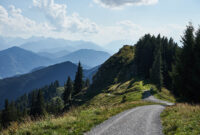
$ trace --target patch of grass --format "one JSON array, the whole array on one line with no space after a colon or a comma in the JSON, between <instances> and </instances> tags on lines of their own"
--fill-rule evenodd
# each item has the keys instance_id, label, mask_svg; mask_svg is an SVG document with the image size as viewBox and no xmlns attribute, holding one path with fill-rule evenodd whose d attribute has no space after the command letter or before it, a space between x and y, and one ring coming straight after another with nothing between
<instances>
[{"instance_id":1,"label":"patch of grass","mask_svg":"<svg viewBox=\"0 0 200 135\"><path fill-rule=\"evenodd\" d=\"M33 135L71 135L82 134L88 131L93 127L108 119L108 118L121 112L134 107L153 104L149 102L141 101L143 90L147 86L144 86L142 81L140 82L135 82L131 80L124 83L120 83L110 86L104 93L100 93L90 100L84 104L78 107L73 107L66 113L62 116L55 118L52 116L48 116L48 118L43 119L36 121L28 121L21 124L13 123L11 127L6 130L4 130L1 134L5 135L9 134L24 135L28 134Z\"/></svg>"},{"instance_id":2,"label":"patch of grass","mask_svg":"<svg viewBox=\"0 0 200 135\"><path fill-rule=\"evenodd\" d=\"M163 130L164 134L169 135L200 135L200 105L179 104L178 104L177 105L168 107L162 112L161 116L162 120Z\"/></svg>"},{"instance_id":3,"label":"patch of grass","mask_svg":"<svg viewBox=\"0 0 200 135\"><path fill-rule=\"evenodd\" d=\"M150 88L151 86L151 90L152 96L153 94L156 98L167 101L174 103L176 102L176 100L174 96L170 91L165 88L162 88L160 92L154 85L149 85Z\"/></svg>"}]
</instances>

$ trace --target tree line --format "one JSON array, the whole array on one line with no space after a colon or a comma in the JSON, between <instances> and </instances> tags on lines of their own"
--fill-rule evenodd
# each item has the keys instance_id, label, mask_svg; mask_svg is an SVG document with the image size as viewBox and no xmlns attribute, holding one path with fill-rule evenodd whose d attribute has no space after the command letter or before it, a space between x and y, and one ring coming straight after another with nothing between
<instances>
[{"instance_id":1,"label":"tree line","mask_svg":"<svg viewBox=\"0 0 200 135\"><path fill-rule=\"evenodd\" d=\"M183 45L180 47L174 42L172 38L168 39L165 37L160 37L160 34L156 37L149 34L146 35L137 42L136 46L135 55L135 59L134 61L137 66L137 73L138 77L142 78L145 80L150 80L151 83L155 84L160 91L162 87L168 88L176 96L181 100L194 103L200 103L200 28L196 31L191 23L189 23L182 37L181 41Z\"/></svg>"},{"instance_id":2,"label":"tree line","mask_svg":"<svg viewBox=\"0 0 200 135\"><path fill-rule=\"evenodd\" d=\"M177 62L176 61L177 53L181 48L174 42L172 38L169 39L165 37L161 37L159 34L157 37L147 34L137 42L135 52L135 56L134 63L137 67L136 70L137 76L145 80L149 80L153 83L156 84L159 90L163 87L170 89L172 88L172 78L170 77L170 73L172 70L172 65Z\"/></svg>"},{"instance_id":3,"label":"tree line","mask_svg":"<svg viewBox=\"0 0 200 135\"><path fill-rule=\"evenodd\" d=\"M182 38L182 43L183 45L180 52L179 53L176 61L177 61L173 66L173 71L171 72L173 89L174 94L182 98L187 101L195 103L200 103L200 27L195 33L195 30L192 24L190 23L187 27Z\"/></svg>"},{"instance_id":4,"label":"tree line","mask_svg":"<svg viewBox=\"0 0 200 135\"><path fill-rule=\"evenodd\" d=\"M20 97L17 100L9 102L7 98L5 101L4 109L0 112L0 129L3 128L7 128L10 124L11 122L16 121L20 122L24 120L25 118L30 117L33 119L44 117L49 114L58 115L68 110L72 103L73 98L78 94L85 88L89 87L90 83L89 79L83 80L83 70L80 62L79 61L78 67L74 81L72 81L70 77L68 77L67 81L64 85L64 91L59 90L60 85L59 84L57 80L49 85L42 87L42 88L31 91L29 94L25 94Z\"/></svg>"}]
</instances>

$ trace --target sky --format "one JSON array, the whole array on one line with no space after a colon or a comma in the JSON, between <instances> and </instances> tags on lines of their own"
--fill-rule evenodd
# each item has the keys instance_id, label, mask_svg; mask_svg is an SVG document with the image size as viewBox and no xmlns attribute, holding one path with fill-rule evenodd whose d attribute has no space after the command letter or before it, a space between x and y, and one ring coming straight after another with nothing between
<instances>
[{"instance_id":1,"label":"sky","mask_svg":"<svg viewBox=\"0 0 200 135\"><path fill-rule=\"evenodd\" d=\"M181 38L188 22L192 22L197 29L200 22L200 0L0 0L0 36L9 37L15 37L28 38L34 36L61 38L71 40L82 40L91 41L102 46L114 41L119 40L136 42L136 41L147 33L158 35L159 33L163 36L172 37L176 42L180 42Z\"/></svg>"}]
</instances>

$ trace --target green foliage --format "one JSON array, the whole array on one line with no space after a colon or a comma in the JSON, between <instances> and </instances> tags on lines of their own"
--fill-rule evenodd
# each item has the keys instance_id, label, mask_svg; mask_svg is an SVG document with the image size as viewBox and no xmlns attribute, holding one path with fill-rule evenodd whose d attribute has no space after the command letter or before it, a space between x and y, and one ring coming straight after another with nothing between
<instances>
[{"instance_id":1,"label":"green foliage","mask_svg":"<svg viewBox=\"0 0 200 135\"><path fill-rule=\"evenodd\" d=\"M126 96L123 96L121 102L122 103L126 102Z\"/></svg>"},{"instance_id":2,"label":"green foliage","mask_svg":"<svg viewBox=\"0 0 200 135\"><path fill-rule=\"evenodd\" d=\"M162 67L162 63L161 52L160 45L159 43L155 51L154 58L155 56L152 68L150 71L150 78L153 83L157 85L158 88L161 92L161 89L163 85L163 80Z\"/></svg>"},{"instance_id":3,"label":"green foliage","mask_svg":"<svg viewBox=\"0 0 200 135\"><path fill-rule=\"evenodd\" d=\"M185 31L184 35L182 38L183 45L182 50L178 58L177 64L176 64L172 73L173 81L173 89L177 95L184 98L184 100L195 102L200 102L200 89L199 91L200 85L200 78L199 80L200 72L200 56L199 58L200 51L199 47L200 41L200 30L197 31L196 36L194 34L194 29L191 23L189 25Z\"/></svg>"},{"instance_id":4,"label":"green foliage","mask_svg":"<svg viewBox=\"0 0 200 135\"><path fill-rule=\"evenodd\" d=\"M133 68L131 63L132 63L134 56L134 47L132 46L125 45L124 47L120 49L118 53L115 54L111 57L100 67L98 71L93 78L93 83L91 86L91 91L94 92L98 92L103 89L105 89L112 84L129 80L133 76L134 72L132 69Z\"/></svg>"},{"instance_id":5,"label":"green foliage","mask_svg":"<svg viewBox=\"0 0 200 135\"><path fill-rule=\"evenodd\" d=\"M44 116L46 113L44 99L43 95L41 90L37 91L39 92L34 92L32 96L32 103L31 110L30 114L35 117L38 116Z\"/></svg>"},{"instance_id":6,"label":"green foliage","mask_svg":"<svg viewBox=\"0 0 200 135\"><path fill-rule=\"evenodd\" d=\"M157 89L158 88L154 85L149 85L150 88L151 86L151 91L150 91L152 95L158 99L159 99L170 102L175 103L176 101L176 99L172 93L172 92L165 88L162 88L161 91Z\"/></svg>"},{"instance_id":7,"label":"green foliage","mask_svg":"<svg viewBox=\"0 0 200 135\"><path fill-rule=\"evenodd\" d=\"M83 88L83 70L80 62L79 61L78 67L75 78L74 83L74 94L76 94L80 92Z\"/></svg>"},{"instance_id":8,"label":"green foliage","mask_svg":"<svg viewBox=\"0 0 200 135\"><path fill-rule=\"evenodd\" d=\"M52 114L56 114L57 115L62 113L64 108L64 104L63 100L59 97L54 97L56 98L52 98L50 102L47 106L47 111Z\"/></svg>"},{"instance_id":9,"label":"green foliage","mask_svg":"<svg viewBox=\"0 0 200 135\"><path fill-rule=\"evenodd\" d=\"M135 59L134 59L137 71L137 76L146 79L150 79L151 77L152 82L156 84L160 87L162 86L162 81L164 86L170 89L171 89L171 84L172 80L169 73L170 72L172 71L172 64L176 63L176 58L177 50L179 50L179 48L177 44L171 39L168 40L165 36L161 38L159 34L157 37L147 34L137 42L136 46L135 55Z\"/></svg>"},{"instance_id":10,"label":"green foliage","mask_svg":"<svg viewBox=\"0 0 200 135\"><path fill-rule=\"evenodd\" d=\"M36 107L36 113L37 111L36 115L40 116L44 116L46 113L44 99L43 95L41 90L40 89L37 96Z\"/></svg>"},{"instance_id":11,"label":"green foliage","mask_svg":"<svg viewBox=\"0 0 200 135\"><path fill-rule=\"evenodd\" d=\"M66 107L67 104L71 104L70 103L72 99L73 89L73 85L71 80L69 76L67 82L68 83L66 83L64 88L65 88L63 95L63 100Z\"/></svg>"},{"instance_id":12,"label":"green foliage","mask_svg":"<svg viewBox=\"0 0 200 135\"><path fill-rule=\"evenodd\" d=\"M3 112L2 110L1 118L1 122L3 127L5 128L9 126L12 121L16 121L18 117L17 116L17 110L15 106L14 102L11 102L10 105L7 99L5 101L5 106Z\"/></svg>"}]
</instances>

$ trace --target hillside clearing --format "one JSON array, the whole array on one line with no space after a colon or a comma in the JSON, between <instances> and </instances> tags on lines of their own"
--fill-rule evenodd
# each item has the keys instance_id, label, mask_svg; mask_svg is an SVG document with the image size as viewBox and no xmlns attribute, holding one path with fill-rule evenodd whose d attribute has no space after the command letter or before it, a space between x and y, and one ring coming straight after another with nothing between
<instances>
[{"instance_id":1,"label":"hillside clearing","mask_svg":"<svg viewBox=\"0 0 200 135\"><path fill-rule=\"evenodd\" d=\"M142 81L138 82L130 81L126 81L128 82L116 84L111 86L104 92L97 95L93 98L82 105L78 107L73 107L66 113L61 116L57 117L57 118L49 116L47 118L36 121L27 120L25 123L18 124L18 122L12 123L11 127L4 131L0 134L6 135L7 134L17 134L15 135L28 134L40 135L47 134L45 135L77 134L82 134L87 131L88 131L93 127L98 124L106 120L112 116L117 114L123 111L134 107L153 104L149 102L141 101L142 95L144 89L148 89L148 85L143 85Z\"/></svg>"}]
</instances>

